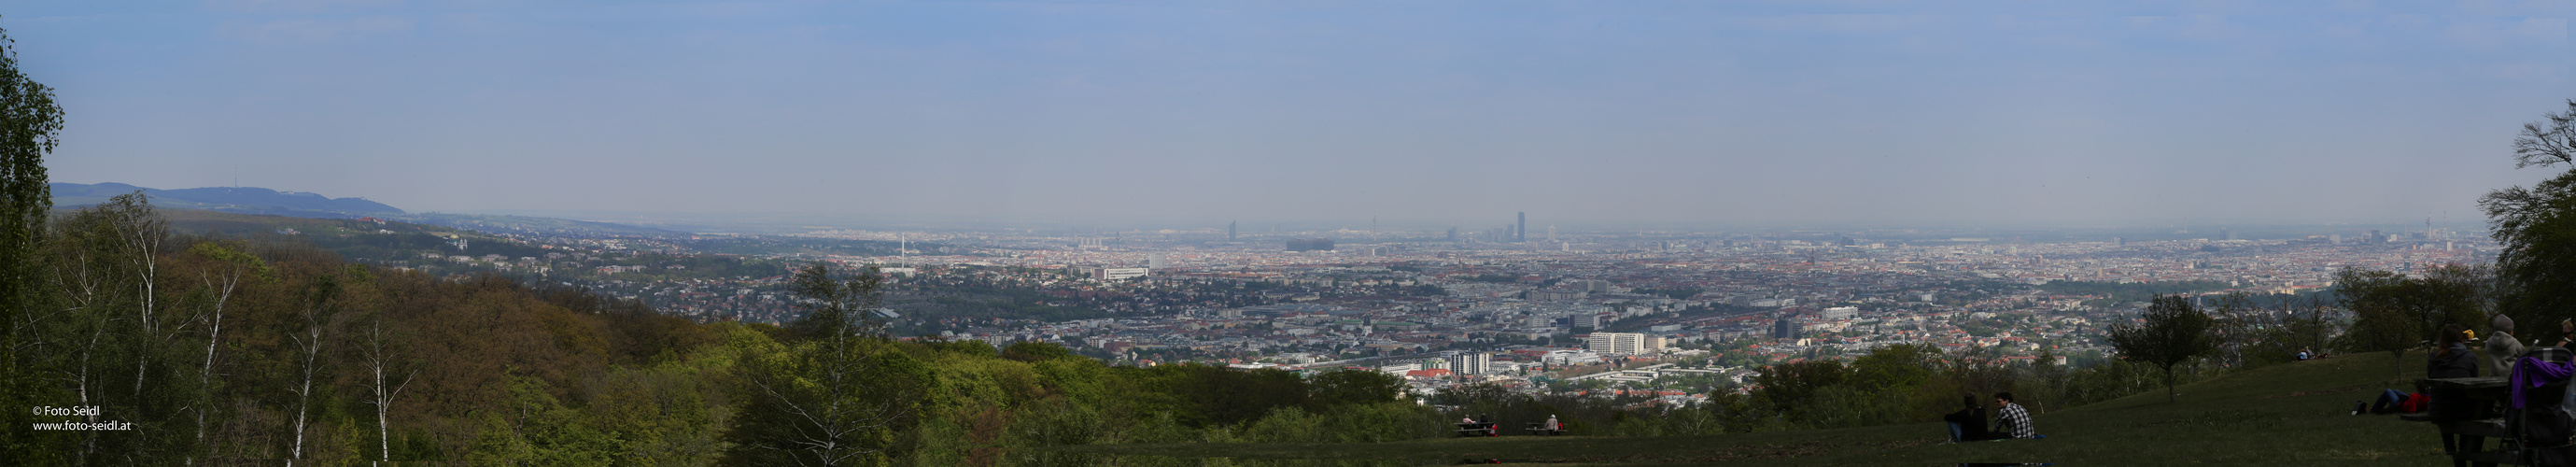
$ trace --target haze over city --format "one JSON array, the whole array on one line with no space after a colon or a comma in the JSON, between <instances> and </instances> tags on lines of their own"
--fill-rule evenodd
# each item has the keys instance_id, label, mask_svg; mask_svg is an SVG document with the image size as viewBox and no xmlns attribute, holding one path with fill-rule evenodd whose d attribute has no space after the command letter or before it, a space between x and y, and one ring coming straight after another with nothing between
<instances>
[{"instance_id":1,"label":"haze over city","mask_svg":"<svg viewBox=\"0 0 2576 467\"><path fill-rule=\"evenodd\" d=\"M1225 2L853 3L793 2L430 2L427 1L0 2L29 76L55 88L68 112L61 149L48 161L55 181L176 188L241 185L367 198L421 212L775 213L1047 222L1079 219L1220 227L1230 220L1486 228L1526 210L1549 224L2134 224L2477 221L2476 196L2549 175L2512 168L2509 144L2520 124L2564 105L2568 53L2563 2L2455 6L2100 2L1836 3Z\"/></svg>"}]
</instances>

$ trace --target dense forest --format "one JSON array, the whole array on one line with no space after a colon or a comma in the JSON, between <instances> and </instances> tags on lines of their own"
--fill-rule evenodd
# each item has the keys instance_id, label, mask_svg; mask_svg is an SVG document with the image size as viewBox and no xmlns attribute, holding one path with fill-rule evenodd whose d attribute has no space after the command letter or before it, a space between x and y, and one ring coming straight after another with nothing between
<instances>
[{"instance_id":1,"label":"dense forest","mask_svg":"<svg viewBox=\"0 0 2576 467\"><path fill-rule=\"evenodd\" d=\"M59 422L110 423L118 430L37 430L8 438L8 457L44 464L179 464L285 460L337 465L363 461L581 465L988 464L1048 444L1261 438L1247 427L1326 423L1370 428L1331 431L1334 439L1391 440L1438 434L1435 414L1400 397L1401 380L1374 371L1333 371L1309 375L1203 366L1111 367L1051 344L1022 342L1001 350L980 341L901 340L849 312L879 300L877 276L865 271L800 270L795 285L814 312L788 326L695 323L578 290L531 285L496 275L435 276L348 264L311 243L175 235L140 195L58 215L40 241L43 285L29 312L11 315L11 401L23 406L77 408L69 417L12 410L15 428Z\"/></svg>"}]
</instances>

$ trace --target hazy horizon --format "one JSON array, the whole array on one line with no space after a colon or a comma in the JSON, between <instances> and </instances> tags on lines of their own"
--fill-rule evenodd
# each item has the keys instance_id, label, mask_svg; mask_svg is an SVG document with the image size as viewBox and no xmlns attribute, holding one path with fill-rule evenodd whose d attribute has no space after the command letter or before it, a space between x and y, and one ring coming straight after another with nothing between
<instances>
[{"instance_id":1,"label":"hazy horizon","mask_svg":"<svg viewBox=\"0 0 2576 467\"><path fill-rule=\"evenodd\" d=\"M1533 225L1963 226L2319 224L2483 221L2473 201L2488 190L2537 182L2556 169L2513 169L2509 143L2521 124L2568 107L2566 5L2540 3L2425 8L2207 3L2062 2L1892 3L1433 2L1392 4L1284 2L1160 3L461 2L224 0L117 4L0 2L0 16L30 77L55 88L67 113L62 147L47 160L55 182L117 182L164 189L235 185L364 198L415 211L790 214L1010 222L1279 222L1494 227L1528 211Z\"/></svg>"}]
</instances>

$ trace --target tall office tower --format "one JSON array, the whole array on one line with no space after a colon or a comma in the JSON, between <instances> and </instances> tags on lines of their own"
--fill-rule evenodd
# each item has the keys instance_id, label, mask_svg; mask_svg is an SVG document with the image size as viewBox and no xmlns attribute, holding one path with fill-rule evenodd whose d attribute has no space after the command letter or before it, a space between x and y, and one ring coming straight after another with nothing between
<instances>
[{"instance_id":1,"label":"tall office tower","mask_svg":"<svg viewBox=\"0 0 2576 467\"><path fill-rule=\"evenodd\" d=\"M1453 226L1447 230L1447 241L1454 242L1458 241L1458 228Z\"/></svg>"},{"instance_id":2,"label":"tall office tower","mask_svg":"<svg viewBox=\"0 0 2576 467\"><path fill-rule=\"evenodd\" d=\"M2233 229L2223 228L2221 230L2221 236L2223 240L2238 240L2236 233L2231 230Z\"/></svg>"},{"instance_id":3,"label":"tall office tower","mask_svg":"<svg viewBox=\"0 0 2576 467\"><path fill-rule=\"evenodd\" d=\"M1230 221L1228 229L1228 241L1235 241L1237 238L1237 231L1238 221Z\"/></svg>"},{"instance_id":4,"label":"tall office tower","mask_svg":"<svg viewBox=\"0 0 2576 467\"><path fill-rule=\"evenodd\" d=\"M1164 255L1160 253L1157 253L1149 255L1147 268L1158 270L1164 269L1166 266Z\"/></svg>"},{"instance_id":5,"label":"tall office tower","mask_svg":"<svg viewBox=\"0 0 2576 467\"><path fill-rule=\"evenodd\" d=\"M1516 223L1514 242L1526 242L1526 212L1519 212L1517 224Z\"/></svg>"},{"instance_id":6,"label":"tall office tower","mask_svg":"<svg viewBox=\"0 0 2576 467\"><path fill-rule=\"evenodd\" d=\"M2380 230L2376 229L2372 229L2370 232L2370 236L2364 243L2381 243L2387 241L2386 237L2382 235Z\"/></svg>"},{"instance_id":7,"label":"tall office tower","mask_svg":"<svg viewBox=\"0 0 2576 467\"><path fill-rule=\"evenodd\" d=\"M2126 241L2124 237L2115 237L2114 242L2115 246L2119 246L2123 247L2126 246Z\"/></svg>"}]
</instances>

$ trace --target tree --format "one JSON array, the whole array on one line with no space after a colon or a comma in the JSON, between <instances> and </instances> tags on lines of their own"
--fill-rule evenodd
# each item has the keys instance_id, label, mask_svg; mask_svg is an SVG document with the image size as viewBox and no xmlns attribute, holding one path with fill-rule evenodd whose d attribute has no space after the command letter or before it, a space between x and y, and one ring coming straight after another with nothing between
<instances>
[{"instance_id":1,"label":"tree","mask_svg":"<svg viewBox=\"0 0 2576 467\"><path fill-rule=\"evenodd\" d=\"M2491 273L2484 267L2450 265L2431 268L2420 278L2411 278L2387 271L2344 270L2338 273L2336 286L2339 305L2354 314L2355 320L2342 338L2343 348L2361 351L2388 351L2397 356L2434 338L2445 324L2471 328L2484 324L2488 316ZM2401 361L2397 366L2401 374L2405 365Z\"/></svg>"},{"instance_id":2,"label":"tree","mask_svg":"<svg viewBox=\"0 0 2576 467\"><path fill-rule=\"evenodd\" d=\"M728 463L747 465L833 465L885 463L898 447L896 433L905 432L923 416L933 378L927 365L896 348L884 333L884 324L865 311L880 301L881 274L870 267L849 278L836 277L826 263L818 262L797 272L788 287L801 297L808 314L788 326L789 343L749 343L741 377L748 398L729 435L737 445L728 455Z\"/></svg>"},{"instance_id":3,"label":"tree","mask_svg":"<svg viewBox=\"0 0 2576 467\"><path fill-rule=\"evenodd\" d=\"M215 406L215 367L225 322L225 308L240 291L246 280L259 281L274 280L274 272L259 258L216 242L201 242L187 249L191 255L203 260L198 272L202 283L198 291L205 296L207 310L197 315L206 333L206 344L201 365L198 370L198 396L192 411L196 422L195 443L202 445L206 436L208 423L207 415Z\"/></svg>"},{"instance_id":4,"label":"tree","mask_svg":"<svg viewBox=\"0 0 2576 467\"><path fill-rule=\"evenodd\" d=\"M368 404L373 406L379 430L379 462L391 462L389 409L391 405L411 383L420 370L406 357L405 344L396 333L387 329L387 324L382 312L371 313L371 319L360 340L361 363L371 376Z\"/></svg>"},{"instance_id":5,"label":"tree","mask_svg":"<svg viewBox=\"0 0 2576 467\"><path fill-rule=\"evenodd\" d=\"M21 365L20 324L27 321L23 314L42 308L41 295L46 289L44 275L46 268L39 251L52 205L44 156L57 146L57 136L62 127L62 108L54 102L51 89L32 80L18 69L14 41L0 30L0 328L0 364L0 403L17 408L33 405L26 377L36 373ZM37 447L32 437L6 437L0 440L0 457L35 463L58 456L61 452ZM27 420L23 414L0 419L14 424Z\"/></svg>"},{"instance_id":6,"label":"tree","mask_svg":"<svg viewBox=\"0 0 2576 467\"><path fill-rule=\"evenodd\" d=\"M286 464L290 467L304 455L313 402L317 390L329 390L328 384L318 389L314 383L327 379L331 361L323 358L340 322L343 290L348 280L339 276L326 274L319 277L304 291L295 329L288 333L292 354L289 358L297 385L286 390L295 396L292 429L293 438Z\"/></svg>"},{"instance_id":7,"label":"tree","mask_svg":"<svg viewBox=\"0 0 2576 467\"><path fill-rule=\"evenodd\" d=\"M2153 299L2143 317L2143 323L2126 323L2113 326L2109 331L2109 341L2124 359L2154 365L2162 370L2169 402L2175 401L2173 366L2215 351L2215 340L2209 333L2214 323L2213 319L2193 305L2188 298L2181 296L2158 296Z\"/></svg>"},{"instance_id":8,"label":"tree","mask_svg":"<svg viewBox=\"0 0 2576 467\"><path fill-rule=\"evenodd\" d=\"M2544 120L2526 123L2514 142L2516 168L2567 166L2567 170L2527 188L2518 186L2491 191L2477 201L2488 217L2493 239L2502 247L2495 261L2499 290L2497 305L2501 312L2527 323L2544 323L2570 317L2576 310L2576 100L2569 100L2566 111L2544 115Z\"/></svg>"}]
</instances>

